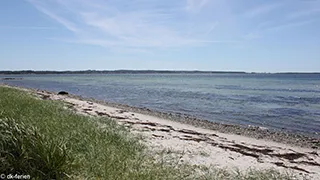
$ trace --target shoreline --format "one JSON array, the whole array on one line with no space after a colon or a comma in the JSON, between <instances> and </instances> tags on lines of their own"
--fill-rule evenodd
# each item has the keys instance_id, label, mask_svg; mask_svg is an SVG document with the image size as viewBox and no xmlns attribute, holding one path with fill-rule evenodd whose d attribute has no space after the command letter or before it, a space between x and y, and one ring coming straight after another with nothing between
<instances>
[{"instance_id":1,"label":"shoreline","mask_svg":"<svg viewBox=\"0 0 320 180\"><path fill-rule=\"evenodd\" d=\"M297 133L291 132L285 130L269 129L264 127L252 126L251 125L245 126L234 124L230 124L215 122L194 117L184 114L180 113L169 113L152 110L148 108L143 108L135 107L123 104L115 103L99 100L92 98L88 98L71 94L67 96L74 98L87 101L91 101L113 107L123 109L137 113L140 113L166 119L177 122L211 130L217 131L223 133L239 135L253 138L258 139L270 140L271 141L283 143L290 145L315 149L320 149L320 138L308 136L301 133Z\"/></svg>"},{"instance_id":2,"label":"shoreline","mask_svg":"<svg viewBox=\"0 0 320 180\"><path fill-rule=\"evenodd\" d=\"M92 98L89 98L73 94L69 94L65 96L85 101L89 101L116 108L124 109L124 110L143 114L165 119L206 129L216 131L222 133L238 135L258 139L266 140L280 143L284 143L290 145L318 150L320 149L320 134L319 137L313 137L300 133L290 132L285 130L271 129L255 126L250 125L246 126L234 124L228 124L206 120L179 113L170 113L162 112L145 108L135 107L124 104L109 102ZM0 86L5 86L17 88L19 89L32 91L36 93L40 91L50 93L57 94L57 92L52 92L40 89L28 88L18 86L14 86L10 85L3 83L5 84L0 84Z\"/></svg>"},{"instance_id":3,"label":"shoreline","mask_svg":"<svg viewBox=\"0 0 320 180\"><path fill-rule=\"evenodd\" d=\"M60 95L56 93L47 91L10 86L0 84L0 86L15 88L26 92L41 100L59 101L63 103L64 108L71 110L75 113L87 116L105 118L113 120L128 129L132 135L138 137L147 148L151 156L157 160L162 161L163 156L159 156L159 154L166 154L168 158L173 157L177 158L179 162L206 168L215 167L227 169L231 171L236 171L245 172L253 168L259 170L274 169L282 173L291 173L299 179L320 179L320 150L306 146L311 144L307 140L304 144L301 137L297 143L288 144L296 137L278 133L271 137L276 138L280 137L290 139L284 142L276 142L264 137L259 139L247 136L234 133L234 129L242 129L238 132L243 132L247 131L257 135L262 135L260 131L266 131L253 128L242 128L235 125L226 125L207 122L191 124L190 122L197 122L197 120L188 120L184 119L176 120L163 117L171 115L166 114L160 117L162 113L157 114L149 110L111 103L101 102L88 98L81 97L64 93ZM212 127L221 128L213 130ZM318 142L320 139L313 139ZM103 123L100 124L103 128Z\"/></svg>"}]
</instances>

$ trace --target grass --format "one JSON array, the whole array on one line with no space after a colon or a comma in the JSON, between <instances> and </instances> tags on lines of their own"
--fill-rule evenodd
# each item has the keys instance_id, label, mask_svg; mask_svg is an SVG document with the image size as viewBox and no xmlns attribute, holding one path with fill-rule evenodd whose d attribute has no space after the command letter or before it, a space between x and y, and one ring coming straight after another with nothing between
<instances>
[{"instance_id":1,"label":"grass","mask_svg":"<svg viewBox=\"0 0 320 180\"><path fill-rule=\"evenodd\" d=\"M2 119L0 124L1 136L1 162L0 169L2 173L9 174L24 174L43 179L47 178L50 179L58 179L67 176L66 172L70 170L73 159L68 152L65 145L66 143L62 141L55 142L38 133L37 129L33 127L29 127L22 122L19 123L12 119Z\"/></svg>"},{"instance_id":2,"label":"grass","mask_svg":"<svg viewBox=\"0 0 320 180\"><path fill-rule=\"evenodd\" d=\"M9 174L28 174L34 179L153 179L244 179L290 179L291 176L281 174L275 171L262 171L248 172L243 174L238 172L233 173L228 171L216 168L195 167L190 165L178 163L179 159L173 159L170 161L158 161L148 154L144 145L139 142L138 138L132 136L124 127L117 125L114 121L107 119L96 118L78 115L64 108L64 104L60 102L44 100L40 100L27 93L16 89L5 87L0 87L0 173ZM201 173L195 174L199 169Z\"/></svg>"}]
</instances>

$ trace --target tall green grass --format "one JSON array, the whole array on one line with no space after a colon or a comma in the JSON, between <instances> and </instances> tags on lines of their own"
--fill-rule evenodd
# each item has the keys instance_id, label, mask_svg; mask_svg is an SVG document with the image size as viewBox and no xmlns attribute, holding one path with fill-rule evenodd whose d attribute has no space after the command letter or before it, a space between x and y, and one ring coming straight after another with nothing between
<instances>
[{"instance_id":1,"label":"tall green grass","mask_svg":"<svg viewBox=\"0 0 320 180\"><path fill-rule=\"evenodd\" d=\"M1 151L0 152L1 156L0 163L0 172L6 174L20 174L29 175L32 177L36 177L40 179L59 179L67 176L66 172L70 170L73 159L68 152L65 145L66 143L62 141L53 141L40 134L37 129L33 127L29 127L22 122L17 122L12 119L0 119Z\"/></svg>"},{"instance_id":2,"label":"tall green grass","mask_svg":"<svg viewBox=\"0 0 320 180\"><path fill-rule=\"evenodd\" d=\"M113 120L89 117L76 114L71 111L65 109L61 102L40 100L25 92L11 88L4 87L0 87L0 147L1 159L0 172L7 173L18 173L22 174L26 173L37 179L67 178L78 179L94 179L98 178L105 179L160 179L169 177L178 179L185 175L180 174L178 169L175 170L152 162L149 157L145 156L144 146L123 127L118 125Z\"/></svg>"},{"instance_id":3,"label":"tall green grass","mask_svg":"<svg viewBox=\"0 0 320 180\"><path fill-rule=\"evenodd\" d=\"M89 117L76 114L71 111L64 108L64 104L60 102L38 99L27 93L16 89L5 87L0 87L0 173L23 174L28 174L34 179L151 179L235 179L290 179L290 177L279 173L261 172L250 174L232 173L214 168L208 169L203 168L198 176L194 174L201 168L177 163L179 159L173 159L169 162L159 162L152 158L141 143L123 127L118 125L113 120Z\"/></svg>"}]
</instances>

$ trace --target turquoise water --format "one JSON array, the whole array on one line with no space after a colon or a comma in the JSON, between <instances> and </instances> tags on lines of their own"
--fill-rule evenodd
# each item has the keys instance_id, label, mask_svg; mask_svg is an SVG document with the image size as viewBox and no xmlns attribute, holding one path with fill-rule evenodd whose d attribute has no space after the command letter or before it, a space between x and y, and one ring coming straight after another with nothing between
<instances>
[{"instance_id":1,"label":"turquoise water","mask_svg":"<svg viewBox=\"0 0 320 180\"><path fill-rule=\"evenodd\" d=\"M5 83L26 87L42 89L53 91L65 90L71 93L97 99L140 107L145 107L154 110L173 113L181 113L216 122L220 122L230 124L251 125L260 126L273 129L281 129L315 135L320 132L320 74L112 74L96 75L90 74L88 75L22 75L14 77L23 77L23 80L17 80L5 81ZM4 75L0 75L0 77L9 77Z\"/></svg>"}]
</instances>

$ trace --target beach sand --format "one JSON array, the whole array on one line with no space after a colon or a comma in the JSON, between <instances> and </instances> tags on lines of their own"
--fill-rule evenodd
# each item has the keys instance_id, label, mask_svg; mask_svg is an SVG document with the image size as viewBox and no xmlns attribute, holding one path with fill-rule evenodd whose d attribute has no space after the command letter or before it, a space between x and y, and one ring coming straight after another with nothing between
<instances>
[{"instance_id":1,"label":"beach sand","mask_svg":"<svg viewBox=\"0 0 320 180\"><path fill-rule=\"evenodd\" d=\"M292 144L271 141L266 138L258 139L246 136L229 133L225 133L204 127L200 127L151 115L147 113L140 113L129 108L121 108L85 99L70 95L58 95L55 93L38 90L23 89L37 95L39 98L47 100L56 100L65 102L67 107L80 114L93 116L108 117L125 126L133 133L143 137L143 141L148 147L151 153L157 154L158 152L167 151L180 158L180 162L208 167L213 166L233 170L237 169L241 171L245 171L251 168L256 169L266 169L273 168L282 172L289 172L293 173L302 179L305 177L312 179L320 179L320 152L318 148L303 147Z\"/></svg>"}]
</instances>

